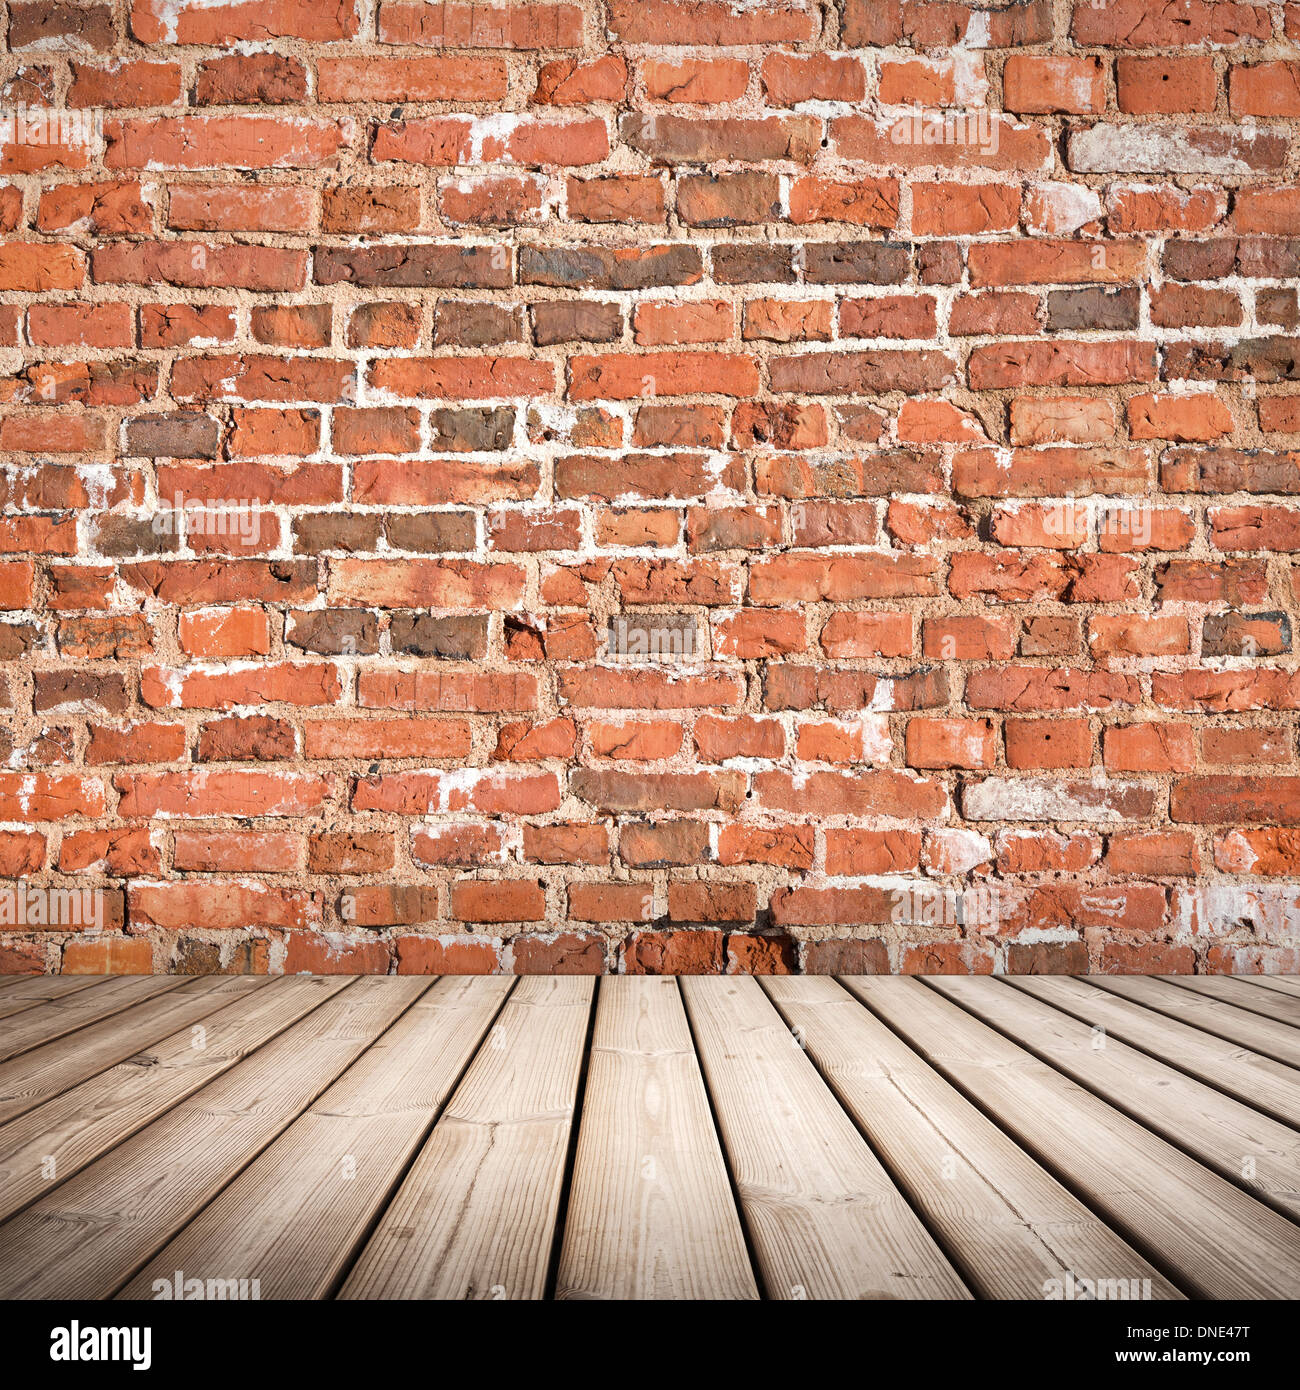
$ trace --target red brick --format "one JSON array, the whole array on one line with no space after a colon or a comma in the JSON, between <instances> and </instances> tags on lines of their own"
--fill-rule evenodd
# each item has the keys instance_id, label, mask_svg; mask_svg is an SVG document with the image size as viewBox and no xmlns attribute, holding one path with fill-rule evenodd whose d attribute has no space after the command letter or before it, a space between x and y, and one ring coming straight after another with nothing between
<instances>
[{"instance_id":1,"label":"red brick","mask_svg":"<svg viewBox=\"0 0 1300 1390\"><path fill-rule=\"evenodd\" d=\"M972 941L959 942L954 941L905 946L900 954L899 971L905 974L992 974L994 967L994 958L991 949L982 942Z\"/></svg>"},{"instance_id":2,"label":"red brick","mask_svg":"<svg viewBox=\"0 0 1300 1390\"><path fill-rule=\"evenodd\" d=\"M0 245L0 290L40 292L51 290L72 290L81 287L85 276L85 262L82 253L71 246L10 242Z\"/></svg>"},{"instance_id":3,"label":"red brick","mask_svg":"<svg viewBox=\"0 0 1300 1390\"><path fill-rule=\"evenodd\" d=\"M515 974L546 974L550 975L603 974L607 970L606 939L596 933L555 933L550 935L525 933L514 937L509 945Z\"/></svg>"},{"instance_id":4,"label":"red brick","mask_svg":"<svg viewBox=\"0 0 1300 1390\"><path fill-rule=\"evenodd\" d=\"M685 58L677 61L651 60L641 64L641 76L647 94L651 99L676 103L713 105L735 101L744 94L749 74L748 65L740 59L705 59Z\"/></svg>"},{"instance_id":5,"label":"red brick","mask_svg":"<svg viewBox=\"0 0 1300 1390\"><path fill-rule=\"evenodd\" d=\"M1081 45L1112 45L1124 47L1193 47L1207 43L1226 46L1269 38L1272 24L1268 13L1251 4L1237 3L1233 0L1186 0L1174 11L1151 9L1140 0L1114 0L1102 7L1092 5L1089 0L1075 0L1070 36Z\"/></svg>"},{"instance_id":6,"label":"red brick","mask_svg":"<svg viewBox=\"0 0 1300 1390\"><path fill-rule=\"evenodd\" d=\"M636 44L746 45L791 43L811 39L814 33L814 19L806 9L778 6L755 7L740 11L721 0L612 0L610 22L611 32L625 43Z\"/></svg>"},{"instance_id":7,"label":"red brick","mask_svg":"<svg viewBox=\"0 0 1300 1390\"><path fill-rule=\"evenodd\" d=\"M790 220L797 224L836 222L887 229L895 227L899 216L899 183L893 178L871 178L839 180L809 175L794 179L789 192Z\"/></svg>"},{"instance_id":8,"label":"red brick","mask_svg":"<svg viewBox=\"0 0 1300 1390\"><path fill-rule=\"evenodd\" d=\"M1188 190L1165 186L1121 186L1110 189L1108 200L1109 225L1112 232L1118 234L1167 230L1194 232L1207 230L1222 218L1227 208L1226 194L1209 186Z\"/></svg>"},{"instance_id":9,"label":"red brick","mask_svg":"<svg viewBox=\"0 0 1300 1390\"><path fill-rule=\"evenodd\" d=\"M319 810L330 788L324 779L309 773L218 770L206 770L121 774L114 777L114 785L120 793L119 814L151 817L276 816L308 815Z\"/></svg>"},{"instance_id":10,"label":"red brick","mask_svg":"<svg viewBox=\"0 0 1300 1390\"><path fill-rule=\"evenodd\" d=\"M1300 116L1300 63L1293 61L1274 61L1245 65L1233 65L1229 80L1230 107L1234 115L1274 118Z\"/></svg>"},{"instance_id":11,"label":"red brick","mask_svg":"<svg viewBox=\"0 0 1300 1390\"><path fill-rule=\"evenodd\" d=\"M1046 720L1008 719L1004 727L1007 766L1019 769L1088 767L1093 759L1093 736L1085 720Z\"/></svg>"},{"instance_id":12,"label":"red brick","mask_svg":"<svg viewBox=\"0 0 1300 1390\"><path fill-rule=\"evenodd\" d=\"M792 106L805 100L860 102L865 96L866 75L862 61L854 56L825 53L800 54L776 52L764 58L761 68L761 83L769 105Z\"/></svg>"},{"instance_id":13,"label":"red brick","mask_svg":"<svg viewBox=\"0 0 1300 1390\"><path fill-rule=\"evenodd\" d=\"M921 768L975 768L992 766L996 757L996 732L990 720L914 718L907 722L906 737L906 760L909 766Z\"/></svg>"},{"instance_id":14,"label":"red brick","mask_svg":"<svg viewBox=\"0 0 1300 1390\"><path fill-rule=\"evenodd\" d=\"M762 934L730 933L726 942L726 973L731 974L793 974L798 972L798 946L792 937L768 933Z\"/></svg>"},{"instance_id":15,"label":"red brick","mask_svg":"<svg viewBox=\"0 0 1300 1390\"><path fill-rule=\"evenodd\" d=\"M1194 769L1196 761L1196 747L1193 727L1189 724L1158 721L1151 721L1135 724L1108 728L1104 733L1103 752L1105 766L1122 771L1159 772L1187 772Z\"/></svg>"},{"instance_id":16,"label":"red brick","mask_svg":"<svg viewBox=\"0 0 1300 1390\"><path fill-rule=\"evenodd\" d=\"M466 935L460 936L428 937L407 935L396 938L397 974L492 974L500 971L500 942Z\"/></svg>"},{"instance_id":17,"label":"red brick","mask_svg":"<svg viewBox=\"0 0 1300 1390\"><path fill-rule=\"evenodd\" d=\"M176 883L134 883L128 893L128 912L133 926L156 927L170 930L190 928L301 928L320 924L319 896L303 891L231 882L208 881Z\"/></svg>"},{"instance_id":18,"label":"red brick","mask_svg":"<svg viewBox=\"0 0 1300 1390\"><path fill-rule=\"evenodd\" d=\"M90 306L62 305L33 305L28 312L28 338L35 346L86 346L102 348L129 347L134 345L133 315L129 306L105 304Z\"/></svg>"},{"instance_id":19,"label":"red brick","mask_svg":"<svg viewBox=\"0 0 1300 1390\"><path fill-rule=\"evenodd\" d=\"M1212 112L1215 108L1217 81L1212 57L1156 56L1122 56L1116 63L1117 103L1121 111L1142 115Z\"/></svg>"},{"instance_id":20,"label":"red brick","mask_svg":"<svg viewBox=\"0 0 1300 1390\"><path fill-rule=\"evenodd\" d=\"M810 829L799 827L730 826L721 827L718 837L718 859L721 864L730 865L749 863L773 865L789 869L807 870L812 866L814 855L813 835Z\"/></svg>"},{"instance_id":21,"label":"red brick","mask_svg":"<svg viewBox=\"0 0 1300 1390\"><path fill-rule=\"evenodd\" d=\"M302 861L301 838L294 833L271 831L250 834L244 831L218 831L176 831L173 844L173 867L179 871L242 873L291 873L300 868Z\"/></svg>"},{"instance_id":22,"label":"red brick","mask_svg":"<svg viewBox=\"0 0 1300 1390\"><path fill-rule=\"evenodd\" d=\"M314 120L293 121L273 116L249 115L109 119L104 122L106 167L112 169L145 169L163 167L182 169L228 168L313 168L335 163L346 143L345 131L333 122Z\"/></svg>"},{"instance_id":23,"label":"red brick","mask_svg":"<svg viewBox=\"0 0 1300 1390\"><path fill-rule=\"evenodd\" d=\"M652 920L653 889L650 883L612 883L576 882L570 884L568 890L568 915L572 920L584 922L635 922Z\"/></svg>"},{"instance_id":24,"label":"red brick","mask_svg":"<svg viewBox=\"0 0 1300 1390\"><path fill-rule=\"evenodd\" d=\"M433 5L393 1L382 8L379 21L380 42L456 48L546 49L578 46L582 38L582 11L578 5L565 3L483 4L460 0Z\"/></svg>"},{"instance_id":25,"label":"red brick","mask_svg":"<svg viewBox=\"0 0 1300 1390\"><path fill-rule=\"evenodd\" d=\"M569 360L569 399L574 400L613 400L694 394L705 392L746 398L757 389L757 370L752 358L735 354L692 352L670 353L650 352L641 354L576 355Z\"/></svg>"},{"instance_id":26,"label":"red brick","mask_svg":"<svg viewBox=\"0 0 1300 1390\"><path fill-rule=\"evenodd\" d=\"M1047 57L1013 55L1007 59L1003 72L1003 103L1006 111L1036 113L1098 114L1105 110L1105 67L1101 58Z\"/></svg>"},{"instance_id":27,"label":"red brick","mask_svg":"<svg viewBox=\"0 0 1300 1390\"><path fill-rule=\"evenodd\" d=\"M148 939L137 937L104 936L97 939L71 939L63 947L61 974L150 974L153 970L153 947Z\"/></svg>"},{"instance_id":28,"label":"red brick","mask_svg":"<svg viewBox=\"0 0 1300 1390\"><path fill-rule=\"evenodd\" d=\"M506 62L498 57L475 57L465 54L441 57L397 58L357 57L322 58L316 66L319 100L330 103L377 101L501 101L509 88Z\"/></svg>"},{"instance_id":29,"label":"red brick","mask_svg":"<svg viewBox=\"0 0 1300 1390\"><path fill-rule=\"evenodd\" d=\"M653 975L670 974L717 974L722 972L724 963L724 937L721 931L684 929L664 932L634 932L623 942L621 963L625 973Z\"/></svg>"},{"instance_id":30,"label":"red brick","mask_svg":"<svg viewBox=\"0 0 1300 1390\"><path fill-rule=\"evenodd\" d=\"M1112 873L1129 873L1147 876L1195 875L1199 868L1199 855L1193 835L1182 832L1157 831L1115 835L1109 838L1106 856L1106 866Z\"/></svg>"},{"instance_id":31,"label":"red brick","mask_svg":"<svg viewBox=\"0 0 1300 1390\"><path fill-rule=\"evenodd\" d=\"M390 948L386 942L377 940L354 940L339 936L332 937L305 931L293 931L286 935L286 950L283 963L283 973L338 974L388 974L391 965Z\"/></svg>"},{"instance_id":32,"label":"red brick","mask_svg":"<svg viewBox=\"0 0 1300 1390\"><path fill-rule=\"evenodd\" d=\"M616 176L585 179L571 176L566 183L567 212L570 218L582 222L663 223L665 216L665 195L662 179L649 176Z\"/></svg>"}]
</instances>

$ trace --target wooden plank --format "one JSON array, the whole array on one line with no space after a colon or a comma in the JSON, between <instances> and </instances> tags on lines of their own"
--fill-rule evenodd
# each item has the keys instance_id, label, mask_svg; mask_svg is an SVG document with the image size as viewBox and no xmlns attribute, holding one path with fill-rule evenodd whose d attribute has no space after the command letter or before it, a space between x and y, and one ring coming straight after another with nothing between
<instances>
[{"instance_id":1,"label":"wooden plank","mask_svg":"<svg viewBox=\"0 0 1300 1390\"><path fill-rule=\"evenodd\" d=\"M188 979L177 989L151 998L0 1064L0 1123L17 1117L63 1091L143 1050L181 1027L198 1023L229 999L221 997L242 993L257 986L242 982L255 977L204 977Z\"/></svg>"},{"instance_id":2,"label":"wooden plank","mask_svg":"<svg viewBox=\"0 0 1300 1390\"><path fill-rule=\"evenodd\" d=\"M680 984L765 1291L771 1298L969 1298L969 1291L826 1086L752 977L681 977Z\"/></svg>"},{"instance_id":3,"label":"wooden plank","mask_svg":"<svg viewBox=\"0 0 1300 1390\"><path fill-rule=\"evenodd\" d=\"M107 1298L270 1143L430 985L426 978L366 976L353 981L298 1024L0 1227L0 1298Z\"/></svg>"},{"instance_id":4,"label":"wooden plank","mask_svg":"<svg viewBox=\"0 0 1300 1390\"><path fill-rule=\"evenodd\" d=\"M557 1282L557 1298L608 1299L756 1299L758 1292L677 983L674 977L622 976L602 978Z\"/></svg>"},{"instance_id":5,"label":"wooden plank","mask_svg":"<svg viewBox=\"0 0 1300 1390\"><path fill-rule=\"evenodd\" d=\"M983 1024L916 978L845 977L846 986L1125 1238L1188 1293L1205 1298L1291 1298L1300 1283L1300 1241L1295 1225Z\"/></svg>"},{"instance_id":6,"label":"wooden plank","mask_svg":"<svg viewBox=\"0 0 1300 1390\"><path fill-rule=\"evenodd\" d=\"M171 1281L177 1268L193 1278L256 1277L261 1299L324 1298L330 1296L498 1012L514 980L508 977L445 977L426 993L332 1086L148 1264L121 1292L123 1298L151 1299L155 1280Z\"/></svg>"},{"instance_id":7,"label":"wooden plank","mask_svg":"<svg viewBox=\"0 0 1300 1390\"><path fill-rule=\"evenodd\" d=\"M166 993L188 982L186 977L151 976L119 976L99 980L91 987L48 1002L42 1008L23 1013L8 1021L0 1032L0 1062L30 1049L47 1043L161 993Z\"/></svg>"},{"instance_id":8,"label":"wooden plank","mask_svg":"<svg viewBox=\"0 0 1300 1390\"><path fill-rule=\"evenodd\" d=\"M1149 1280L1153 1299L1182 1298L1181 1293L842 987L830 978L769 976L761 982L841 1102L971 1286L984 1298L1043 1299L1052 1282L1069 1276Z\"/></svg>"},{"instance_id":9,"label":"wooden plank","mask_svg":"<svg viewBox=\"0 0 1300 1390\"><path fill-rule=\"evenodd\" d=\"M0 1020L40 1005L72 994L98 983L97 977L73 975L21 976L8 982L0 995Z\"/></svg>"},{"instance_id":10,"label":"wooden plank","mask_svg":"<svg viewBox=\"0 0 1300 1390\"><path fill-rule=\"evenodd\" d=\"M0 1221L26 1206L223 1073L343 988L346 978L295 976L266 981L253 977L227 977L258 982L251 993L230 990L234 1000L204 1019L200 1039L189 1027L54 1098L0 1128Z\"/></svg>"},{"instance_id":11,"label":"wooden plank","mask_svg":"<svg viewBox=\"0 0 1300 1390\"><path fill-rule=\"evenodd\" d=\"M544 1295L593 994L592 978L531 976L521 979L340 1291L340 1298L537 1299Z\"/></svg>"},{"instance_id":12,"label":"wooden plank","mask_svg":"<svg viewBox=\"0 0 1300 1390\"><path fill-rule=\"evenodd\" d=\"M1300 1071L1260 1054L1212 1036L1129 1001L1111 996L1079 977L1036 975L1007 975L1006 982L1063 1011L1205 1082L1286 1124L1300 1128Z\"/></svg>"},{"instance_id":13,"label":"wooden plank","mask_svg":"<svg viewBox=\"0 0 1300 1390\"><path fill-rule=\"evenodd\" d=\"M1300 998L1300 979L1293 976L1278 976L1253 975L1236 977L1246 983L1275 991L1293 997Z\"/></svg>"},{"instance_id":14,"label":"wooden plank","mask_svg":"<svg viewBox=\"0 0 1300 1390\"><path fill-rule=\"evenodd\" d=\"M1218 1037L1241 1045L1284 1064L1300 1067L1300 1034L1293 1028L1176 987L1161 978L1124 975L1096 975L1088 978L1097 987Z\"/></svg>"},{"instance_id":15,"label":"wooden plank","mask_svg":"<svg viewBox=\"0 0 1300 1390\"><path fill-rule=\"evenodd\" d=\"M1248 1011L1287 1025L1293 1028L1300 1028L1300 1001L1272 991L1261 990L1239 979L1225 976L1186 976L1173 975L1160 977L1177 987L1217 1001L1225 1005Z\"/></svg>"},{"instance_id":16,"label":"wooden plank","mask_svg":"<svg viewBox=\"0 0 1300 1390\"><path fill-rule=\"evenodd\" d=\"M996 979L936 975L927 984L1130 1117L1292 1219L1300 1218L1300 1136L1295 1130L1059 1010Z\"/></svg>"}]
</instances>

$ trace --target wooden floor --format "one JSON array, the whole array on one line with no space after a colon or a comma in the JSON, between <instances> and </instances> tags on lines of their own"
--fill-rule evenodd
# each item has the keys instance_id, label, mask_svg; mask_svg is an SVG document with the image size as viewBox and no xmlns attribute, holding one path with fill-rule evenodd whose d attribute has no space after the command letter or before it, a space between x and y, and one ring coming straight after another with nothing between
<instances>
[{"instance_id":1,"label":"wooden floor","mask_svg":"<svg viewBox=\"0 0 1300 1390\"><path fill-rule=\"evenodd\" d=\"M25 978L0 985L0 1297L152 1298L159 1283L214 1295L237 1279L263 1298L1031 1298L1104 1280L1102 1292L1161 1298L1294 1298L1300 1295L1300 984L1298 979L1098 977L356 978L298 977Z\"/></svg>"}]
</instances>

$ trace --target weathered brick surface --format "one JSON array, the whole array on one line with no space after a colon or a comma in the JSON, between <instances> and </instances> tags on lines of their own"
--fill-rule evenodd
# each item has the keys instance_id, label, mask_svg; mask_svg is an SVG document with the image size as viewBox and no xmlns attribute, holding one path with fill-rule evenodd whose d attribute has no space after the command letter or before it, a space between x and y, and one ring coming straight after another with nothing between
<instances>
[{"instance_id":1,"label":"weathered brick surface","mask_svg":"<svg viewBox=\"0 0 1300 1390\"><path fill-rule=\"evenodd\" d=\"M1247 1L940 0L452 0L12 0L0 81L0 869L6 890L100 888L104 930L0 919L0 970L464 972L1300 970L1300 679L1295 652L1300 523L1300 8Z\"/></svg>"}]
</instances>

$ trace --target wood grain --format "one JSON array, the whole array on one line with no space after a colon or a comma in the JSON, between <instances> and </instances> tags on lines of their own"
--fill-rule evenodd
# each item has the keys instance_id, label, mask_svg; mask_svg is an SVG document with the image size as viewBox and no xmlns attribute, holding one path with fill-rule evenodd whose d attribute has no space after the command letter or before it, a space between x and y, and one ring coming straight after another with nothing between
<instances>
[{"instance_id":1,"label":"wood grain","mask_svg":"<svg viewBox=\"0 0 1300 1390\"><path fill-rule=\"evenodd\" d=\"M0 1123L17 1117L63 1091L145 1049L177 1029L197 1024L231 998L263 983L251 977L206 977L188 980L181 988L157 995L63 1037L27 1051L0 1065Z\"/></svg>"},{"instance_id":2,"label":"wood grain","mask_svg":"<svg viewBox=\"0 0 1300 1390\"><path fill-rule=\"evenodd\" d=\"M1255 1052L1291 1066L1300 1067L1300 1031L1280 1023L1187 990L1181 990L1166 980L1152 977L1098 975L1089 979L1095 986L1220 1038L1249 1048Z\"/></svg>"},{"instance_id":3,"label":"wood grain","mask_svg":"<svg viewBox=\"0 0 1300 1390\"><path fill-rule=\"evenodd\" d=\"M966 1298L968 1290L817 1073L753 978L682 977L680 982L766 1295L772 1298Z\"/></svg>"},{"instance_id":4,"label":"wood grain","mask_svg":"<svg viewBox=\"0 0 1300 1390\"><path fill-rule=\"evenodd\" d=\"M170 1277L177 1268L196 1278L221 1278L230 1270L258 1280L260 1298L324 1298L334 1289L505 999L514 980L500 977L451 977L438 981L336 1082L134 1278L120 1296L148 1299L155 1279Z\"/></svg>"},{"instance_id":5,"label":"wood grain","mask_svg":"<svg viewBox=\"0 0 1300 1390\"><path fill-rule=\"evenodd\" d=\"M364 977L352 980L308 1016L214 1082L81 1171L50 1194L0 1226L0 1297L108 1298L311 1103L322 1090L367 1047L429 986L427 979Z\"/></svg>"},{"instance_id":6,"label":"wood grain","mask_svg":"<svg viewBox=\"0 0 1300 1390\"><path fill-rule=\"evenodd\" d=\"M1290 976L1272 976L1256 975L1238 977L1242 982L1268 989L1285 994L1291 997L1300 998L1300 980Z\"/></svg>"},{"instance_id":7,"label":"wood grain","mask_svg":"<svg viewBox=\"0 0 1300 1390\"><path fill-rule=\"evenodd\" d=\"M1294 1219L1300 1215L1300 1133L1254 1109L1023 992L996 983L991 989L981 980L972 989L972 977L934 977L929 985L1084 1087L1221 1175Z\"/></svg>"},{"instance_id":8,"label":"wood grain","mask_svg":"<svg viewBox=\"0 0 1300 1390\"><path fill-rule=\"evenodd\" d=\"M0 1219L10 1216L74 1174L223 1073L339 991L347 981L340 977L296 977L256 982L257 988L220 990L214 1004L232 994L234 999L203 1019L201 1036L186 1028L0 1127Z\"/></svg>"},{"instance_id":9,"label":"wood grain","mask_svg":"<svg viewBox=\"0 0 1300 1390\"><path fill-rule=\"evenodd\" d=\"M562 1298L566 1299L1049 1298L1068 1279L1114 1281L1109 1297L1292 1298L1300 1291L1300 1029L1287 1020L1300 999L1294 979L1094 977L566 977L294 976L145 979L100 979L54 990L43 976L0 982L0 1039L20 1029L21 1049L0 1065L0 1220L0 1298L150 1298L157 1280L257 1280L261 1298Z\"/></svg>"},{"instance_id":10,"label":"wood grain","mask_svg":"<svg viewBox=\"0 0 1300 1390\"><path fill-rule=\"evenodd\" d=\"M610 1299L752 1299L759 1296L676 979L670 977L624 976L602 978L556 1294L561 1298Z\"/></svg>"},{"instance_id":11,"label":"wood grain","mask_svg":"<svg viewBox=\"0 0 1300 1390\"><path fill-rule=\"evenodd\" d=\"M97 981L91 988L66 994L50 1002L37 1011L24 1012L7 1021L0 1031L0 1062L14 1057L32 1048L43 1045L157 995L167 993L193 981L182 977L158 977L131 976L107 978Z\"/></svg>"},{"instance_id":12,"label":"wood grain","mask_svg":"<svg viewBox=\"0 0 1300 1390\"><path fill-rule=\"evenodd\" d=\"M853 977L844 982L871 1010L931 1062L1049 1170L1188 1293L1205 1298L1289 1297L1300 1284L1300 1234L1295 1225L979 1021L920 979Z\"/></svg>"},{"instance_id":13,"label":"wood grain","mask_svg":"<svg viewBox=\"0 0 1300 1390\"><path fill-rule=\"evenodd\" d=\"M39 1005L58 999L87 988L99 982L95 976L58 975L54 976L26 976L5 981L0 989L0 1021Z\"/></svg>"},{"instance_id":14,"label":"wood grain","mask_svg":"<svg viewBox=\"0 0 1300 1390\"><path fill-rule=\"evenodd\" d=\"M1261 990L1241 980L1223 976L1168 976L1163 978L1177 987L1239 1009L1296 1027L1300 1027L1300 998L1294 998L1271 991Z\"/></svg>"},{"instance_id":15,"label":"wood grain","mask_svg":"<svg viewBox=\"0 0 1300 1390\"><path fill-rule=\"evenodd\" d=\"M1180 1292L833 979L826 977L764 977L763 985L843 1105L975 1291L983 1298L1042 1299L1050 1281L1079 1270L1108 1271L1116 1278L1149 1280L1153 1299L1180 1298Z\"/></svg>"},{"instance_id":16,"label":"wood grain","mask_svg":"<svg viewBox=\"0 0 1300 1390\"><path fill-rule=\"evenodd\" d=\"M1075 976L1006 976L1007 983L1107 1033L1180 1070L1216 1086L1220 1090L1292 1127L1300 1127L1300 1072L1277 1061L1156 1013L1135 1003L1115 997Z\"/></svg>"},{"instance_id":17,"label":"wood grain","mask_svg":"<svg viewBox=\"0 0 1300 1390\"><path fill-rule=\"evenodd\" d=\"M340 1298L538 1299L544 1295L593 994L592 978L530 976L521 980L340 1291Z\"/></svg>"}]
</instances>

